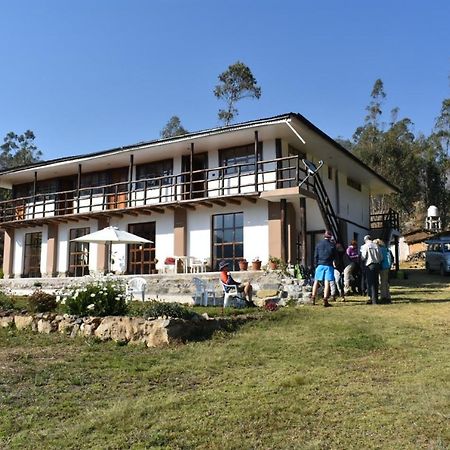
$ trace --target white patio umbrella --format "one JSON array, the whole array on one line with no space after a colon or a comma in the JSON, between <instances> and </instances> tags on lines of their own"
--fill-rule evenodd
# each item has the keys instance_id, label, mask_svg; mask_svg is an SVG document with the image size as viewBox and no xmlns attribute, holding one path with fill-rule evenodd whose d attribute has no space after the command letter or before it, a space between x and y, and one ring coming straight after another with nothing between
<instances>
[{"instance_id":1,"label":"white patio umbrella","mask_svg":"<svg viewBox=\"0 0 450 450\"><path fill-rule=\"evenodd\" d=\"M108 255L107 262L108 266L106 271L109 272L111 260L111 248L112 244L136 244L153 243L153 241L144 238L117 228L118 227L110 226L105 228L71 240L75 242L96 243L103 243L107 245Z\"/></svg>"}]
</instances>

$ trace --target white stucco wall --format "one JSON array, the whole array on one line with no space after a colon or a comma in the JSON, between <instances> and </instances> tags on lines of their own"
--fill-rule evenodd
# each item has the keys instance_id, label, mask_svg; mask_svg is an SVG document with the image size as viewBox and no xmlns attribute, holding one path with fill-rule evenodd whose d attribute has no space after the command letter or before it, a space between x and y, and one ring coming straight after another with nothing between
<instances>
[{"instance_id":1,"label":"white stucco wall","mask_svg":"<svg viewBox=\"0 0 450 450\"><path fill-rule=\"evenodd\" d=\"M269 240L268 231L268 207L265 201L260 201L254 204L243 202L242 205L230 205L225 208L216 207L209 209L190 211L187 218L188 238L187 252L189 256L201 258L208 258L211 256L212 234L211 227L213 215L242 212L244 213L244 256L250 263L255 257L259 257L263 262L267 262L268 258L268 244Z\"/></svg>"}]
</instances>

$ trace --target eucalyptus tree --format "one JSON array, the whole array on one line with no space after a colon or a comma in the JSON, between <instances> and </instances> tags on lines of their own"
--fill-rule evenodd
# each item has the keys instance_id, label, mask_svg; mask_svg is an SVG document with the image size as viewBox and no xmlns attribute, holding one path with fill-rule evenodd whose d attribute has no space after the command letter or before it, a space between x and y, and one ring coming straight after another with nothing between
<instances>
[{"instance_id":1,"label":"eucalyptus tree","mask_svg":"<svg viewBox=\"0 0 450 450\"><path fill-rule=\"evenodd\" d=\"M226 101L226 109L219 109L218 116L219 120L223 121L225 125L229 125L238 114L238 110L235 103L244 98L254 98L259 99L261 95L261 87L258 86L255 78L252 72L248 66L238 60L237 62L229 66L227 70L222 73L218 76L220 83L214 87L214 95L220 100Z\"/></svg>"},{"instance_id":2,"label":"eucalyptus tree","mask_svg":"<svg viewBox=\"0 0 450 450\"><path fill-rule=\"evenodd\" d=\"M180 118L178 116L174 115L169 120L162 130L161 129L160 136L162 138L168 138L183 135L188 133L188 130L186 129L182 126Z\"/></svg>"}]
</instances>

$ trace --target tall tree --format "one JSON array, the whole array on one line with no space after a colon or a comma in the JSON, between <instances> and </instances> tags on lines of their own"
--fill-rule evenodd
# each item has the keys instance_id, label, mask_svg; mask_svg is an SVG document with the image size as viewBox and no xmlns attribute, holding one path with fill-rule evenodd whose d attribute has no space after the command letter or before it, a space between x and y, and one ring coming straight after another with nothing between
<instances>
[{"instance_id":1,"label":"tall tree","mask_svg":"<svg viewBox=\"0 0 450 450\"><path fill-rule=\"evenodd\" d=\"M425 206L434 205L438 207L444 228L450 221L450 157L449 153L450 131L450 99L444 99L439 116L436 118L434 130L427 140L428 145L424 154L424 174L425 196Z\"/></svg>"},{"instance_id":2,"label":"tall tree","mask_svg":"<svg viewBox=\"0 0 450 450\"><path fill-rule=\"evenodd\" d=\"M4 143L0 147L1 151L0 156L0 170L2 170L25 165L39 161L42 155L42 153L35 144L35 135L30 129L19 135L13 132L9 132L3 139Z\"/></svg>"},{"instance_id":3,"label":"tall tree","mask_svg":"<svg viewBox=\"0 0 450 450\"><path fill-rule=\"evenodd\" d=\"M225 125L229 125L232 120L238 115L238 111L235 105L240 100L244 98L254 98L259 99L261 95L261 89L257 84L256 80L248 66L238 60L237 62L229 66L227 70L222 73L218 76L220 83L214 89L214 95L219 99L225 101L226 105L226 109L220 109L218 114L219 120L223 121Z\"/></svg>"},{"instance_id":4,"label":"tall tree","mask_svg":"<svg viewBox=\"0 0 450 450\"><path fill-rule=\"evenodd\" d=\"M382 105L386 95L382 80L376 80L371 93L371 100L366 109L365 125L357 128L353 136L354 151L365 163L401 189L402 195L384 195L372 198L371 208L374 213L383 212L391 207L399 211L405 217L411 214L412 205L420 198L420 192L417 188L416 177L411 176L412 172L419 175L420 163L420 150L415 143L415 137L411 130L413 124L409 118L398 119L398 108L394 108L391 112L391 120L386 130L385 124L381 122L383 112Z\"/></svg>"},{"instance_id":5,"label":"tall tree","mask_svg":"<svg viewBox=\"0 0 450 450\"><path fill-rule=\"evenodd\" d=\"M160 134L161 138L168 138L183 135L188 133L188 130L186 129L182 126L180 118L177 116L172 116L164 127L161 131Z\"/></svg>"}]
</instances>

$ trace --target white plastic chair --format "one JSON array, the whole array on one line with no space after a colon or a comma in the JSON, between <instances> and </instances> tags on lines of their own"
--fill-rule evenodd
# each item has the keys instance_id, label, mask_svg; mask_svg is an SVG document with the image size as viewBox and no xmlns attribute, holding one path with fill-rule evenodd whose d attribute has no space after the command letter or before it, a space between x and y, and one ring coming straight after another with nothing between
<instances>
[{"instance_id":1,"label":"white plastic chair","mask_svg":"<svg viewBox=\"0 0 450 450\"><path fill-rule=\"evenodd\" d=\"M163 268L163 272L166 273L171 273L175 274L177 271L176 269L177 267L175 258L171 257L167 257L164 262ZM169 259L173 259L173 265L172 263L168 264L166 263Z\"/></svg>"},{"instance_id":2,"label":"white plastic chair","mask_svg":"<svg viewBox=\"0 0 450 450\"><path fill-rule=\"evenodd\" d=\"M208 266L208 259L204 258L198 258L192 257L189 264L191 271L191 273L195 273L206 272L207 264Z\"/></svg>"},{"instance_id":3,"label":"white plastic chair","mask_svg":"<svg viewBox=\"0 0 450 450\"><path fill-rule=\"evenodd\" d=\"M196 305L202 305L207 306L208 298L204 281L196 277L195 276L192 280L196 288L196 292L194 297L194 301Z\"/></svg>"},{"instance_id":4,"label":"white plastic chair","mask_svg":"<svg viewBox=\"0 0 450 450\"><path fill-rule=\"evenodd\" d=\"M142 278L136 277L137 278L133 278L128 282L127 287L127 293L131 298L132 299L137 298L143 301L144 303L145 299L146 285L147 284L146 280Z\"/></svg>"},{"instance_id":5,"label":"white plastic chair","mask_svg":"<svg viewBox=\"0 0 450 450\"><path fill-rule=\"evenodd\" d=\"M224 294L224 301L223 306L226 307L230 306L241 307L245 306L245 301L243 293L239 292L236 285L227 285L221 281L222 286Z\"/></svg>"},{"instance_id":6,"label":"white plastic chair","mask_svg":"<svg viewBox=\"0 0 450 450\"><path fill-rule=\"evenodd\" d=\"M212 300L213 305L216 306L216 300L215 283L211 281L206 283L205 292L206 290L206 299L207 305L209 302L210 297Z\"/></svg>"}]
</instances>

